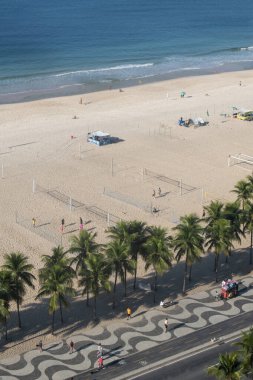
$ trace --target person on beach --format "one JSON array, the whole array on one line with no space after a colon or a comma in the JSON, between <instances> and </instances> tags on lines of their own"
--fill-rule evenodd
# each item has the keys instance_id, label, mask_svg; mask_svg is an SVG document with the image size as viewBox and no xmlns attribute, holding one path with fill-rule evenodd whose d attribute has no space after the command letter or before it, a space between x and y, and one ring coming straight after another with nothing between
<instances>
[{"instance_id":1,"label":"person on beach","mask_svg":"<svg viewBox=\"0 0 253 380\"><path fill-rule=\"evenodd\" d=\"M127 319L131 319L131 316L132 312L130 307L128 307L127 310Z\"/></svg>"},{"instance_id":2,"label":"person on beach","mask_svg":"<svg viewBox=\"0 0 253 380\"><path fill-rule=\"evenodd\" d=\"M153 190L152 197L155 198L156 196L155 190Z\"/></svg>"},{"instance_id":3,"label":"person on beach","mask_svg":"<svg viewBox=\"0 0 253 380\"><path fill-rule=\"evenodd\" d=\"M33 216L32 220L32 224L35 229L36 224L36 220Z\"/></svg>"},{"instance_id":4,"label":"person on beach","mask_svg":"<svg viewBox=\"0 0 253 380\"><path fill-rule=\"evenodd\" d=\"M83 221L82 217L80 217L80 221L79 225L80 231L83 230Z\"/></svg>"},{"instance_id":5,"label":"person on beach","mask_svg":"<svg viewBox=\"0 0 253 380\"><path fill-rule=\"evenodd\" d=\"M158 195L160 198L161 194L161 188L159 186L158 191Z\"/></svg>"},{"instance_id":6,"label":"person on beach","mask_svg":"<svg viewBox=\"0 0 253 380\"><path fill-rule=\"evenodd\" d=\"M205 209L203 209L202 216L203 219L205 216Z\"/></svg>"},{"instance_id":7,"label":"person on beach","mask_svg":"<svg viewBox=\"0 0 253 380\"><path fill-rule=\"evenodd\" d=\"M65 222L64 218L62 218L61 223L61 231L63 234Z\"/></svg>"},{"instance_id":8,"label":"person on beach","mask_svg":"<svg viewBox=\"0 0 253 380\"><path fill-rule=\"evenodd\" d=\"M72 353L74 352L74 343L71 339L70 345L69 343L70 353Z\"/></svg>"},{"instance_id":9,"label":"person on beach","mask_svg":"<svg viewBox=\"0 0 253 380\"><path fill-rule=\"evenodd\" d=\"M168 330L168 318L166 318L164 322L165 330L165 334Z\"/></svg>"}]
</instances>

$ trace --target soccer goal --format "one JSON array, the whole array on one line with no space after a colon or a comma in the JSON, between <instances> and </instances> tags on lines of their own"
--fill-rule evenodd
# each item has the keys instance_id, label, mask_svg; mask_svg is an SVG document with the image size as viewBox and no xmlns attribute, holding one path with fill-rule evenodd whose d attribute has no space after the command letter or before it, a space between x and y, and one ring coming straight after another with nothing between
<instances>
[{"instance_id":1,"label":"soccer goal","mask_svg":"<svg viewBox=\"0 0 253 380\"><path fill-rule=\"evenodd\" d=\"M239 165L241 167L246 170L252 171L253 169L253 157L251 156L240 153L232 155L230 155L228 157L228 166L230 167L235 165Z\"/></svg>"}]
</instances>

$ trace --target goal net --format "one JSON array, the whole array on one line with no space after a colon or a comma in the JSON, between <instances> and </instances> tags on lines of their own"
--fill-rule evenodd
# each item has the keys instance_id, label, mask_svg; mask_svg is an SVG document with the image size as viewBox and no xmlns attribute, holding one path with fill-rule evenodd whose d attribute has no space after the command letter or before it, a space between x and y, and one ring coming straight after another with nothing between
<instances>
[{"instance_id":1,"label":"goal net","mask_svg":"<svg viewBox=\"0 0 253 380\"><path fill-rule=\"evenodd\" d=\"M253 157L251 156L240 153L232 155L230 155L228 157L228 166L230 167L236 165L238 165L243 168L247 170L252 171L253 169L252 164L253 166Z\"/></svg>"}]
</instances>

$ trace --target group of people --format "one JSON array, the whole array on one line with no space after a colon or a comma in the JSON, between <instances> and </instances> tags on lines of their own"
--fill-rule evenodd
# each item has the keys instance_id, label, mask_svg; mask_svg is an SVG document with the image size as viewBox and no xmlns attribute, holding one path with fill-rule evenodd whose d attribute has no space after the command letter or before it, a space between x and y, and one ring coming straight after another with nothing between
<instances>
[{"instance_id":1,"label":"group of people","mask_svg":"<svg viewBox=\"0 0 253 380\"><path fill-rule=\"evenodd\" d=\"M101 343L99 343L97 349L97 359L98 369L103 369L104 367L104 361L103 352L103 348ZM69 344L69 352L70 354L74 352L75 350L75 346L73 340L71 340ZM39 350L41 353L43 350L43 344L41 339L38 344L36 346ZM131 317L132 311L130 307L127 307L127 319L130 319Z\"/></svg>"},{"instance_id":2,"label":"group of people","mask_svg":"<svg viewBox=\"0 0 253 380\"><path fill-rule=\"evenodd\" d=\"M103 348L100 342L97 349L98 367L99 369L103 369L104 367L103 349ZM69 344L69 352L70 354L74 353L75 349L75 346L73 340L71 340ZM39 350L41 353L43 350L43 344L41 339L36 346Z\"/></svg>"},{"instance_id":3,"label":"group of people","mask_svg":"<svg viewBox=\"0 0 253 380\"><path fill-rule=\"evenodd\" d=\"M158 197L162 196L161 195L161 188L159 187L157 191L157 194L154 188L154 191L153 189L152 197L155 198L156 198L156 197L156 193Z\"/></svg>"},{"instance_id":4,"label":"group of people","mask_svg":"<svg viewBox=\"0 0 253 380\"><path fill-rule=\"evenodd\" d=\"M84 226L83 220L81 216L79 219L79 227L80 231L83 230ZM64 232L65 224L65 219L63 218L62 217L60 229L62 233ZM36 221L37 222L35 217L33 217L32 220L32 225L35 229L36 225Z\"/></svg>"},{"instance_id":5,"label":"group of people","mask_svg":"<svg viewBox=\"0 0 253 380\"><path fill-rule=\"evenodd\" d=\"M98 365L98 369L103 369L104 367L103 350L103 348L100 342L97 349L97 351Z\"/></svg>"}]
</instances>

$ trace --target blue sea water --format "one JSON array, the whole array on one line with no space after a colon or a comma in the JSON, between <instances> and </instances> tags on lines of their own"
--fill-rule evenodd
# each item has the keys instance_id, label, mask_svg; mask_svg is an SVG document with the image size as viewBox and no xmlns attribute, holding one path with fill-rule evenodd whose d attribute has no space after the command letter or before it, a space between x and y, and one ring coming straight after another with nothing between
<instances>
[{"instance_id":1,"label":"blue sea water","mask_svg":"<svg viewBox=\"0 0 253 380\"><path fill-rule=\"evenodd\" d=\"M112 87L121 87L147 80L221 71L253 69L253 0L71 0L0 0L0 102L17 101L69 93L76 93Z\"/></svg>"}]
</instances>

